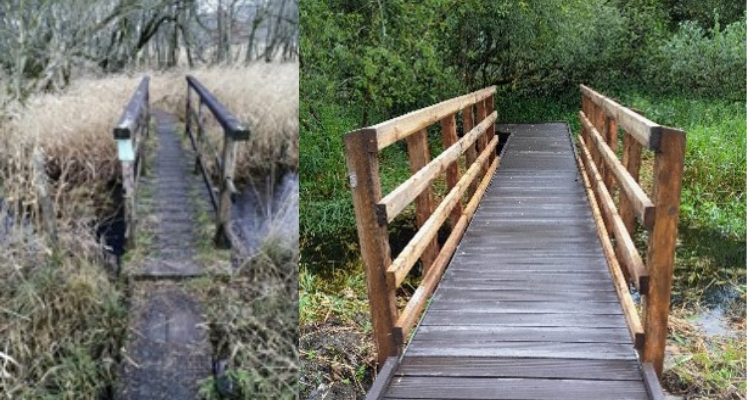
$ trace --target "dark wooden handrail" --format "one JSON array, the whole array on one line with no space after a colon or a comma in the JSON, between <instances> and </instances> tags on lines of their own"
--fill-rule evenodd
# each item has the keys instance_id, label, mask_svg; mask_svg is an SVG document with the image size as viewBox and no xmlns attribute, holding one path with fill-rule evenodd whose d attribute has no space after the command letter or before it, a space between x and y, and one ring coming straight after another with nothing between
<instances>
[{"instance_id":1,"label":"dark wooden handrail","mask_svg":"<svg viewBox=\"0 0 747 400\"><path fill-rule=\"evenodd\" d=\"M244 127L240 120L231 114L198 80L191 76L187 76L186 79L190 87L197 93L201 100L210 110L215 118L222 126L226 134L231 136L236 140L247 140L251 131Z\"/></svg>"},{"instance_id":2,"label":"dark wooden handrail","mask_svg":"<svg viewBox=\"0 0 747 400\"><path fill-rule=\"evenodd\" d=\"M118 150L118 157L122 167L125 210L125 220L126 226L125 237L129 247L134 246L135 241L130 239L134 236L136 223L135 206L137 187L144 160L145 142L149 133L150 114L149 93L149 77L145 76L141 81L126 107L117 123L113 129L113 135L117 142Z\"/></svg>"},{"instance_id":3,"label":"dark wooden handrail","mask_svg":"<svg viewBox=\"0 0 747 400\"><path fill-rule=\"evenodd\" d=\"M217 215L217 226L215 238L215 242L218 247L225 248L231 247L230 223L232 199L237 192L234 183L235 162L237 146L237 141L246 141L249 137L250 131L194 77L187 75L186 122L186 131L196 155L196 168L200 170L208 190L213 207ZM222 155L218 155L216 148L205 134L203 111L205 106L223 128L223 148ZM212 184L211 173L206 166L206 157L214 160L219 170L220 178L219 189L215 189ZM196 113L192 104L192 90L196 93L199 103ZM197 131L193 133L192 124L194 118L197 126ZM216 191L220 192L217 199L215 194Z\"/></svg>"}]
</instances>

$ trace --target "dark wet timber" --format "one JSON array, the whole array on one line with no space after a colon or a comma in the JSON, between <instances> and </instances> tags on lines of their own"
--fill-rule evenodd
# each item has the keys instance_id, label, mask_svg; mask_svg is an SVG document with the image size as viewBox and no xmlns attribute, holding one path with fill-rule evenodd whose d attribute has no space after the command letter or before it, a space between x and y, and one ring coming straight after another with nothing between
<instances>
[{"instance_id":1,"label":"dark wet timber","mask_svg":"<svg viewBox=\"0 0 747 400\"><path fill-rule=\"evenodd\" d=\"M194 219L197 212L194 197L206 199L204 184L192 173L194 157L186 154L177 135L176 119L169 114L154 111L158 144L154 150L153 165L148 166L149 176L141 179L141 184L151 192L151 198L141 198L139 202L149 202L150 213L139 216L153 224L153 247L143 262L133 266L128 273L136 278L133 291L127 342L125 348L121 378L116 398L124 400L167 399L198 399L198 382L211 375L211 349L200 304L179 281L184 278L204 274L203 268L195 259L197 236ZM202 190L195 197L193 192Z\"/></svg>"},{"instance_id":2,"label":"dark wet timber","mask_svg":"<svg viewBox=\"0 0 747 400\"><path fill-rule=\"evenodd\" d=\"M644 379L608 269L582 181L579 174L567 125L559 123L496 126L498 131L512 132L499 167L436 292L430 305L380 397L389 399L650 399Z\"/></svg>"}]
</instances>

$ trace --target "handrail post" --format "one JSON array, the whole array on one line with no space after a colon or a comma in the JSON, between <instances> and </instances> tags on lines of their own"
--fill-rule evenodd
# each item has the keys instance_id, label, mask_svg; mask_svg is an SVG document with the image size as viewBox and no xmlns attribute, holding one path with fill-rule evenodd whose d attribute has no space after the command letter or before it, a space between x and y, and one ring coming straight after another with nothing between
<instances>
[{"instance_id":1,"label":"handrail post","mask_svg":"<svg viewBox=\"0 0 747 400\"><path fill-rule=\"evenodd\" d=\"M222 166L220 188L218 219L215 240L217 248L230 248L231 246L227 231L231 218L232 200L233 177L235 166L237 143L231 134L224 134L224 144L222 156Z\"/></svg>"},{"instance_id":2,"label":"handrail post","mask_svg":"<svg viewBox=\"0 0 747 400\"><path fill-rule=\"evenodd\" d=\"M395 291L387 280L386 270L391 265L391 258L386 223L380 225L376 216L375 205L382 197L379 172L376 132L371 130L360 130L347 133L345 137L346 160L353 197L354 208L357 222L357 228L366 275L369 301L371 311L374 336L377 346L378 365L384 365L387 358L401 354L401 348L395 339L393 330L397 317Z\"/></svg>"},{"instance_id":3,"label":"handrail post","mask_svg":"<svg viewBox=\"0 0 747 400\"><path fill-rule=\"evenodd\" d=\"M667 329L677 236L677 226L680 204L680 197L686 140L685 132L670 128L662 127L659 150L656 155L653 169L654 179L654 203L656 208L654 228L648 239L647 264L650 276L648 296L644 309L644 326L647 336L642 355L643 362L652 362L657 375L661 378L667 333Z\"/></svg>"}]
</instances>

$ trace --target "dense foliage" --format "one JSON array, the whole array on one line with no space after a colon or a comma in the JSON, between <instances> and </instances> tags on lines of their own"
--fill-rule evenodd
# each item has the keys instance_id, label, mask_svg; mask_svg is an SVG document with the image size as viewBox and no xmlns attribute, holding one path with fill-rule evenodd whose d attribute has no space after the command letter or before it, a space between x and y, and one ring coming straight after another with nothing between
<instances>
[{"instance_id":1,"label":"dense foliage","mask_svg":"<svg viewBox=\"0 0 747 400\"><path fill-rule=\"evenodd\" d=\"M301 39L301 188L303 199L300 225L306 247L332 237L354 237L354 219L345 171L341 137L346 131L369 125L480 87L498 85L500 97L522 102L533 99L562 98L568 106L577 101L577 83L592 84L612 94L640 92L658 96L690 96L742 102L745 96L745 5L723 0L709 2L658 0L504 0L488 2L473 0L429 0L415 3L402 0L359 1L309 0L299 12L303 28ZM511 120L529 120L526 115L512 113Z\"/></svg>"}]
</instances>

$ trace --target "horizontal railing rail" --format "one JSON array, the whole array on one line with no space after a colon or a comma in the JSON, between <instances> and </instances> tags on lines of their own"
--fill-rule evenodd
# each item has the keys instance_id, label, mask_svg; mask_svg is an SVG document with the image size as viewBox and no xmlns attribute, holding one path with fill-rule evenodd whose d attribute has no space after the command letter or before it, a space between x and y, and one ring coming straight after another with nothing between
<instances>
[{"instance_id":1,"label":"horizontal railing rail","mask_svg":"<svg viewBox=\"0 0 747 400\"><path fill-rule=\"evenodd\" d=\"M657 124L586 86L581 85L582 103L580 112L581 132L578 142L578 162L586 186L602 244L631 335L643 362L652 364L657 374L661 376L666 338L675 250L686 137L685 132ZM652 150L654 161L651 174L653 186L651 196L644 191L639 180L643 149ZM648 231L646 259L639 254L634 241L638 226ZM629 283L633 284L643 297L643 321L639 315L631 296ZM622 160L617 159L619 140L622 129Z\"/></svg>"},{"instance_id":2,"label":"horizontal railing rail","mask_svg":"<svg viewBox=\"0 0 747 400\"><path fill-rule=\"evenodd\" d=\"M234 196L237 192L234 181L234 177L237 146L238 141L247 141L251 132L193 76L187 76L186 121L186 131L196 155L195 168L201 171L204 182L208 189L210 199L217 216L215 242L218 247L225 248L231 247L233 241L230 229L231 209ZM206 132L204 108L207 108L223 129L223 146L220 155ZM214 188L212 174L219 175L218 187ZM208 164L209 159L217 166L217 171L211 171ZM198 101L197 107L193 106L192 95L194 90ZM193 130L193 122L196 126L196 131Z\"/></svg>"},{"instance_id":3,"label":"horizontal railing rail","mask_svg":"<svg viewBox=\"0 0 747 400\"><path fill-rule=\"evenodd\" d=\"M140 175L144 168L144 160L145 144L149 135L150 115L149 92L149 77L145 76L141 81L136 90L113 129L113 136L117 142L118 156L122 171L122 181L124 193L125 223L125 237L128 248L135 245L134 236L137 223L135 206L137 189Z\"/></svg>"},{"instance_id":4,"label":"horizontal railing rail","mask_svg":"<svg viewBox=\"0 0 747 400\"><path fill-rule=\"evenodd\" d=\"M399 355L410 332L417 322L440 279L480 201L499 162L496 152L498 141L494 127L498 114L492 110L495 87L490 87L440 103L370 127L347 133L345 137L346 158L354 202L361 252L366 268L369 300L380 366L390 357ZM400 140L406 140L412 176L386 196L382 194L379 171L379 151ZM414 201L418 231L396 258L392 262L389 245L388 225ZM401 312L397 308L396 293L419 259L423 267L423 279ZM444 151L432 160L430 154L427 127L440 123ZM448 193L436 203L433 187L435 180L445 174ZM448 220L451 226L451 233L441 248L436 236L439 230ZM462 116L463 135L460 139L457 134L457 114ZM466 171L460 174L459 161L464 155Z\"/></svg>"}]
</instances>

